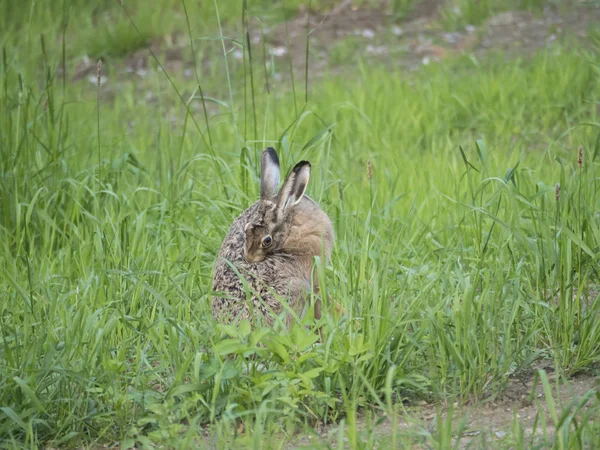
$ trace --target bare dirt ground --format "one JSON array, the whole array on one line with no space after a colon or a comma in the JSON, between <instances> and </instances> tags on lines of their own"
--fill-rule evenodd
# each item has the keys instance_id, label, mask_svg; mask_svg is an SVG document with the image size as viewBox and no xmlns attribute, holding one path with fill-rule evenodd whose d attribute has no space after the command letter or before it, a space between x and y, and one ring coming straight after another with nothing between
<instances>
[{"instance_id":1,"label":"bare dirt ground","mask_svg":"<svg viewBox=\"0 0 600 450\"><path fill-rule=\"evenodd\" d=\"M420 67L442 59L467 53L480 57L492 51L504 52L508 57L525 56L560 43L567 43L577 39L578 45L600 38L588 35L591 25L600 23L600 7L573 2L571 7L560 10L555 7L546 7L542 12L508 11L493 16L478 26L468 25L450 32L444 24L444 16L448 10L445 0L423 0L403 19L397 19L384 8L358 6L352 0L341 0L336 6L325 12L301 9L292 20L272 26L261 24L258 18L249 18L249 29L256 66L262 66L264 61L269 71L274 73L274 81L288 82L290 61L297 78L303 79L306 67L306 36L309 35L309 78L315 80L324 75L354 71L359 60L384 64L398 70L414 71ZM182 73L184 77L193 78L193 64L190 56L188 36L182 32L155 39L149 46L169 73ZM148 48L142 48L113 64L120 77L145 77L153 68ZM223 57L219 42L198 41L197 48L204 46L201 65L206 71ZM87 79L96 84L96 61L84 56L70 77L73 80ZM228 42L229 57L238 60L243 58L243 50ZM226 36L240 37L241 27L237 26L223 32ZM263 61L263 42L266 57Z\"/></svg>"},{"instance_id":2,"label":"bare dirt ground","mask_svg":"<svg viewBox=\"0 0 600 450\"><path fill-rule=\"evenodd\" d=\"M516 417L524 433L525 442L531 440L543 445L545 437L553 437L554 429L550 413L541 383L534 384L533 376L527 379L513 379L504 393L496 399L472 403L461 406L454 404L453 420L455 428L463 428L460 437L456 433L453 437L456 448L495 448L500 447L511 438L512 426ZM374 433L377 437L375 441L378 448L386 449L391 448L391 437L396 426L398 444L407 437L415 437L419 434L435 433L436 417L440 409L443 419L447 416L448 406L441 407L431 404L409 405L400 412L394 423L385 418L375 429L369 429L366 418L358 419L357 427L364 432L365 441L367 432ZM581 399L588 391L600 389L600 376L580 375L560 384L560 399L553 390L554 401L559 405ZM316 442L335 448L339 434L339 426L322 427L317 436L303 436L296 441L289 444L288 448L310 448L315 446ZM542 420L546 422L546 436L543 435ZM413 444L411 448L428 448L419 444ZM553 387L555 380L550 376ZM406 448L405 441L402 447Z\"/></svg>"},{"instance_id":3,"label":"bare dirt ground","mask_svg":"<svg viewBox=\"0 0 600 450\"><path fill-rule=\"evenodd\" d=\"M565 11L547 7L540 15L524 11L507 11L494 16L479 26L466 25L463 29L450 32L443 27L444 0L427 0L420 3L405 20L397 21L381 8L358 8L350 1L344 1L327 13L301 11L296 19L267 33L265 39L276 55L291 57L293 65L301 73L305 66L307 29L310 34L310 46L315 57L309 61L311 73L329 69L334 71L343 70L345 64L355 62L354 57L348 61L332 61L329 57L340 41L350 38L355 38L356 56L383 62L390 65L413 70L424 64L464 53L472 53L479 57L492 50L504 51L508 56L526 56L536 51L550 46L566 37L584 41L589 38L588 31L590 25L600 20L600 7L573 6ZM260 42L259 36L255 36L255 42Z\"/></svg>"}]
</instances>

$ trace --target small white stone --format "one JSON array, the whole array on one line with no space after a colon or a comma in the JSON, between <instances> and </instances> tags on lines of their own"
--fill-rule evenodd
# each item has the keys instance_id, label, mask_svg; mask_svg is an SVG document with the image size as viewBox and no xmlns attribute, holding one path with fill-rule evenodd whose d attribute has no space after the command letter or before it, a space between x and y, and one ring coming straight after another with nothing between
<instances>
[{"instance_id":1,"label":"small white stone","mask_svg":"<svg viewBox=\"0 0 600 450\"><path fill-rule=\"evenodd\" d=\"M387 53L387 47L383 46L377 46L367 45L366 49L366 53L374 55L382 55Z\"/></svg>"},{"instance_id":2,"label":"small white stone","mask_svg":"<svg viewBox=\"0 0 600 450\"><path fill-rule=\"evenodd\" d=\"M449 43L453 44L457 42L457 35L454 33L443 33L442 36L445 41Z\"/></svg>"},{"instance_id":3,"label":"small white stone","mask_svg":"<svg viewBox=\"0 0 600 450\"><path fill-rule=\"evenodd\" d=\"M403 33L403 31L401 27L397 26L393 26L391 30L392 34L393 34L396 36L401 36Z\"/></svg>"},{"instance_id":4,"label":"small white stone","mask_svg":"<svg viewBox=\"0 0 600 450\"><path fill-rule=\"evenodd\" d=\"M270 50L270 54L274 55L272 56L280 57L286 54L287 53L287 49L285 47L279 46L281 47L275 47Z\"/></svg>"},{"instance_id":5,"label":"small white stone","mask_svg":"<svg viewBox=\"0 0 600 450\"><path fill-rule=\"evenodd\" d=\"M372 39L375 37L375 33L373 30L366 28L368 29L363 29L361 33L362 36L368 39Z\"/></svg>"}]
</instances>

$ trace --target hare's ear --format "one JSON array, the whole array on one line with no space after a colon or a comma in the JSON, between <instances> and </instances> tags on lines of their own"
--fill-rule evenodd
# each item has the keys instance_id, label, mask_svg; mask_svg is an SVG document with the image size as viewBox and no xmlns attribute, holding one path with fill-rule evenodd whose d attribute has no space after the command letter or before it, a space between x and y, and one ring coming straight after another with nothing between
<instances>
[{"instance_id":1,"label":"hare's ear","mask_svg":"<svg viewBox=\"0 0 600 450\"><path fill-rule=\"evenodd\" d=\"M284 183L277 197L277 207L279 210L283 210L300 202L306 190L309 181L311 165L308 161L301 161L291 171Z\"/></svg>"},{"instance_id":2,"label":"hare's ear","mask_svg":"<svg viewBox=\"0 0 600 450\"><path fill-rule=\"evenodd\" d=\"M275 197L280 179L280 171L279 160L276 152L273 148L269 147L262 152L261 159L261 181L260 196L262 200L271 199Z\"/></svg>"}]
</instances>

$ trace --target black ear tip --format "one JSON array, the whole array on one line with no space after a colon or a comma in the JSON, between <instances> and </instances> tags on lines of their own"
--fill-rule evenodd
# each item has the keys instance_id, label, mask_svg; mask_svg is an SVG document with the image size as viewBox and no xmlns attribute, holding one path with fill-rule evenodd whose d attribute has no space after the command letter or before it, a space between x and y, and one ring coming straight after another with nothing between
<instances>
[{"instance_id":1,"label":"black ear tip","mask_svg":"<svg viewBox=\"0 0 600 450\"><path fill-rule=\"evenodd\" d=\"M275 164L279 165L279 161L278 156L274 148L272 147L267 147L263 152L263 156L268 158L269 160Z\"/></svg>"},{"instance_id":2,"label":"black ear tip","mask_svg":"<svg viewBox=\"0 0 600 450\"><path fill-rule=\"evenodd\" d=\"M310 162L306 161L303 160L303 161L298 162L295 166L293 170L296 174L298 172L305 167L307 167L310 171L311 166Z\"/></svg>"}]
</instances>

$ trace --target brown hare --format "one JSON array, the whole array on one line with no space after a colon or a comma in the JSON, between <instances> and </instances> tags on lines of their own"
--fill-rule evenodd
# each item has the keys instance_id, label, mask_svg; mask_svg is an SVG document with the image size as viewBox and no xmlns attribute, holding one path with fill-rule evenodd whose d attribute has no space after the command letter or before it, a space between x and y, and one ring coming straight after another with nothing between
<instances>
[{"instance_id":1,"label":"brown hare","mask_svg":"<svg viewBox=\"0 0 600 450\"><path fill-rule=\"evenodd\" d=\"M264 324L272 326L276 317L285 309L280 301L287 301L294 312L301 316L309 298L312 285L318 293L317 279L312 284L313 272L312 264L314 256L320 256L329 261L334 241L333 226L328 216L317 204L305 194L310 175L311 165L306 161L300 161L291 171L279 191L280 171L278 155L273 148L268 148L261 154L261 176L260 199L241 214L232 224L222 244L214 269L212 311L217 320L231 324L247 318L254 327L258 318ZM288 312L283 319L289 329L292 317ZM248 299L240 274L248 285L250 294ZM315 318L320 318L320 303L315 305Z\"/></svg>"}]
</instances>

